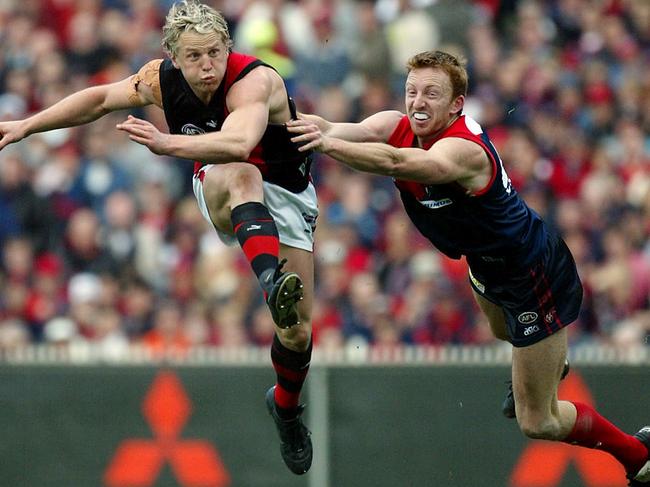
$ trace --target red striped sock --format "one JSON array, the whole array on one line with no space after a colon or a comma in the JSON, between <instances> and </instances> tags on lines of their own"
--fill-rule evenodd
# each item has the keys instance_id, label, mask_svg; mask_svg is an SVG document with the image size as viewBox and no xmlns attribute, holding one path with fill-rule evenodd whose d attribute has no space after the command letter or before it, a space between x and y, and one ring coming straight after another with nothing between
<instances>
[{"instance_id":1,"label":"red striped sock","mask_svg":"<svg viewBox=\"0 0 650 487\"><path fill-rule=\"evenodd\" d=\"M571 433L562 441L572 444L594 449L602 450L611 454L622 464L628 473L636 474L648 459L648 452L645 446L636 438L623 432L588 405L574 402L577 412L576 422Z\"/></svg>"},{"instance_id":2,"label":"red striped sock","mask_svg":"<svg viewBox=\"0 0 650 487\"><path fill-rule=\"evenodd\" d=\"M299 402L300 394L307 375L311 359L312 347L311 343L306 351L302 352L297 352L289 349L283 346L276 334L272 345L271 352L272 363L277 375L277 381L275 389L275 399L277 412L282 418L289 419L295 417Z\"/></svg>"},{"instance_id":3,"label":"red striped sock","mask_svg":"<svg viewBox=\"0 0 650 487\"><path fill-rule=\"evenodd\" d=\"M245 255L258 279L264 271L271 269L275 270L278 266L279 246L279 238L277 228L273 219L267 208L260 202L248 202L233 208L231 212L231 219L234 231ZM268 290L263 284L263 290L266 298Z\"/></svg>"}]
</instances>

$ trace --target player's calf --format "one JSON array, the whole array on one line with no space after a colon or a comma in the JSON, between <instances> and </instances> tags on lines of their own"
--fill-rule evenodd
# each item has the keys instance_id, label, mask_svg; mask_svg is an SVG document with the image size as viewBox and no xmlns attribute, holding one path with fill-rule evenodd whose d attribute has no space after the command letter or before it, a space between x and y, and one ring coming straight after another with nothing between
<instances>
[{"instance_id":1,"label":"player's calf","mask_svg":"<svg viewBox=\"0 0 650 487\"><path fill-rule=\"evenodd\" d=\"M271 312L274 321L278 327L286 329L300 324L300 318L298 310L298 304L304 297L303 284L299 276L294 272L289 272L283 273L281 270L287 259L283 259L275 270L269 269L259 277L263 288L267 290L267 304Z\"/></svg>"},{"instance_id":2,"label":"player's calf","mask_svg":"<svg viewBox=\"0 0 650 487\"><path fill-rule=\"evenodd\" d=\"M516 417L515 402L512 384L511 380L506 382L508 389L506 396L502 404L502 412L505 417L511 419ZM567 358L565 362L563 371L561 377L562 381L568 374L570 370L570 364Z\"/></svg>"}]
</instances>

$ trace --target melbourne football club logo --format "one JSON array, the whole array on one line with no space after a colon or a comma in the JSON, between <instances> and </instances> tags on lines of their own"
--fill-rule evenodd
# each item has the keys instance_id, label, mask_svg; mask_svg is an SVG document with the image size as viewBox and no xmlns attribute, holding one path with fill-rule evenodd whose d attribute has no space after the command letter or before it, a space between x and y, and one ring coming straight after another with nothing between
<instances>
[{"instance_id":1,"label":"melbourne football club logo","mask_svg":"<svg viewBox=\"0 0 650 487\"><path fill-rule=\"evenodd\" d=\"M181 132L186 135L194 135L205 134L205 130L193 124L187 124L183 125L182 129L181 127Z\"/></svg>"}]
</instances>

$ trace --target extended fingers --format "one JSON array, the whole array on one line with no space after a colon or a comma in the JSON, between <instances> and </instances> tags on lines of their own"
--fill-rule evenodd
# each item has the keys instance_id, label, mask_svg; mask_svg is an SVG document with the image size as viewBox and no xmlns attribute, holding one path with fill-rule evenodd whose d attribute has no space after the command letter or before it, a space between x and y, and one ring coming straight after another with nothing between
<instances>
[{"instance_id":1,"label":"extended fingers","mask_svg":"<svg viewBox=\"0 0 650 487\"><path fill-rule=\"evenodd\" d=\"M303 133L309 131L318 130L318 126L307 120L298 119L294 120L291 120L285 124L289 132L296 133Z\"/></svg>"},{"instance_id":2,"label":"extended fingers","mask_svg":"<svg viewBox=\"0 0 650 487\"><path fill-rule=\"evenodd\" d=\"M297 149L301 152L303 152L311 150L315 150L321 145L321 141L319 140L315 140L308 143L302 145Z\"/></svg>"},{"instance_id":3,"label":"extended fingers","mask_svg":"<svg viewBox=\"0 0 650 487\"><path fill-rule=\"evenodd\" d=\"M296 135L291 138L291 141L295 143L302 143L320 138L322 134L318 131L295 131Z\"/></svg>"},{"instance_id":4,"label":"extended fingers","mask_svg":"<svg viewBox=\"0 0 650 487\"><path fill-rule=\"evenodd\" d=\"M144 137L148 135L149 131L145 127L123 123L124 124L118 124L117 127L118 130L121 130L133 135L136 135Z\"/></svg>"},{"instance_id":5,"label":"extended fingers","mask_svg":"<svg viewBox=\"0 0 650 487\"><path fill-rule=\"evenodd\" d=\"M138 118L131 115L129 115L126 120L116 125L117 130L124 130L133 127L152 127L153 125L149 122Z\"/></svg>"},{"instance_id":6,"label":"extended fingers","mask_svg":"<svg viewBox=\"0 0 650 487\"><path fill-rule=\"evenodd\" d=\"M147 121L133 116L132 115L128 115L127 120L126 122L135 124L144 125L150 125L150 122Z\"/></svg>"},{"instance_id":7,"label":"extended fingers","mask_svg":"<svg viewBox=\"0 0 650 487\"><path fill-rule=\"evenodd\" d=\"M306 140L311 140L314 136L318 137L322 134L319 129L315 124L306 121L299 120L293 121L287 123L287 131L293 134L298 134L291 139L293 142L298 142Z\"/></svg>"},{"instance_id":8,"label":"extended fingers","mask_svg":"<svg viewBox=\"0 0 650 487\"><path fill-rule=\"evenodd\" d=\"M318 132L309 132L298 135L291 138L291 141L299 145L298 150L304 152L315 148L319 146L322 142L322 133Z\"/></svg>"}]
</instances>

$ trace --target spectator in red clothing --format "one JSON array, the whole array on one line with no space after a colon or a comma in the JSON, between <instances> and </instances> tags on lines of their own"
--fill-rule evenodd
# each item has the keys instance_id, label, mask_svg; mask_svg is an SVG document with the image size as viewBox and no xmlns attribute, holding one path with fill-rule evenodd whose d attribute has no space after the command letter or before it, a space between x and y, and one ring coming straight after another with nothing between
<instances>
[{"instance_id":1,"label":"spectator in red clothing","mask_svg":"<svg viewBox=\"0 0 650 487\"><path fill-rule=\"evenodd\" d=\"M24 317L30 325L30 330L37 341L42 338L43 327L47 321L62 313L65 306L65 291L63 285L63 265L60 259L52 254L44 254L35 259L34 266L33 283L25 304L25 313Z\"/></svg>"},{"instance_id":2,"label":"spectator in red clothing","mask_svg":"<svg viewBox=\"0 0 650 487\"><path fill-rule=\"evenodd\" d=\"M636 250L647 245L650 228L650 175L647 170L650 126L650 97L646 95L650 69L643 48L650 38L647 0L592 2L589 9L581 8L585 2L495 2L482 0L459 32L449 33L451 23L440 23L440 43L456 43L468 58L474 85L466 105L506 160L508 174L528 186L526 196L535 208L554 217L574 254L580 274L587 277L599 256L602 234L614 220ZM239 308L238 327L228 327L223 340L205 339L207 344L254 343L247 327L259 301L240 261L227 254L211 254L207 249L222 252L206 224L175 233L168 230L179 224L178 213L188 192L173 161L163 160L111 133L114 122L107 117L97 133L104 131L112 158L137 190L126 225L110 223L101 212L96 226L105 249L117 260L123 284L119 309L122 327L135 339L150 328L154 297L171 298L174 291L191 306L196 302L206 309L225 306ZM87 86L121 80L135 67L161 55L157 37L165 2L146 1L112 2L66 0L4 1L0 18L0 120L21 118ZM381 292L386 294L396 330L403 326L404 295L414 278L410 269L419 243L405 227L395 244L383 243L395 229L391 211L396 208L396 199L377 179L366 180L366 198L340 193L347 186L350 172L322 157L311 169L320 196L321 218L317 239L323 259L316 260L318 297L313 316L315 328L322 326L328 343L341 344L342 309L349 300L349 271L378 274ZM0 171L27 188L26 193L0 187L0 246L12 247L14 239L27 239L36 252L61 251L63 229L81 204L71 185L93 155L81 132L70 129L36 136L0 157ZM359 114L389 109L401 98L402 80L385 81L391 73L390 56L352 59L345 83L323 89L307 101L303 93L293 93L302 111L319 113L334 121L359 119ZM322 58L311 19L319 8L317 4L275 0L270 8L267 2L221 2L228 19L244 21L259 15L275 19L288 48L282 52L290 58L298 51L310 51ZM322 32L333 31L354 48L362 36L368 52L396 51L384 20L391 16L390 1L362 3L338 2ZM35 276L23 270L1 272L1 316L23 317ZM571 341L608 341L629 317L626 312L600 329L590 301L590 285L586 281L584 306L592 316L571 330ZM347 222L328 221L327 216L356 201L359 214L371 213L376 220L375 252L358 243L368 236ZM81 73L73 76L68 54L103 45L117 55L89 69L96 60L81 60ZM30 190L52 216L46 224L41 212L29 211L29 229L13 206ZM445 14L446 7L462 12L468 2L437 2L427 9ZM451 268L442 260L444 275L464 279L462 263ZM165 126L162 115L146 109L141 112L158 126ZM70 46L72 32L89 40L88 45ZM87 172L97 185L102 186L102 168ZM640 214L631 221L620 212L629 207ZM392 13L413 19L413 6ZM467 309L469 322L480 322L477 310ZM533 134L529 144L520 143L520 132ZM510 158L516 141L523 158ZM344 260L323 257L340 251ZM84 201L97 211L97 199ZM113 187L101 195L111 198ZM64 265L65 275L75 272ZM390 342L391 332L381 333Z\"/></svg>"},{"instance_id":3,"label":"spectator in red clothing","mask_svg":"<svg viewBox=\"0 0 650 487\"><path fill-rule=\"evenodd\" d=\"M183 314L178 305L170 301L159 304L156 308L153 319L153 328L144 335L142 339L142 344L157 356L182 354L188 351L190 343L183 330Z\"/></svg>"},{"instance_id":4,"label":"spectator in red clothing","mask_svg":"<svg viewBox=\"0 0 650 487\"><path fill-rule=\"evenodd\" d=\"M559 140L557 157L552 160L552 167L550 176L548 180L549 186L555 196L562 199L572 199L578 197L581 186L585 178L591 170L590 159L590 148L584 135L581 131L574 129L570 129L563 132Z\"/></svg>"}]
</instances>

